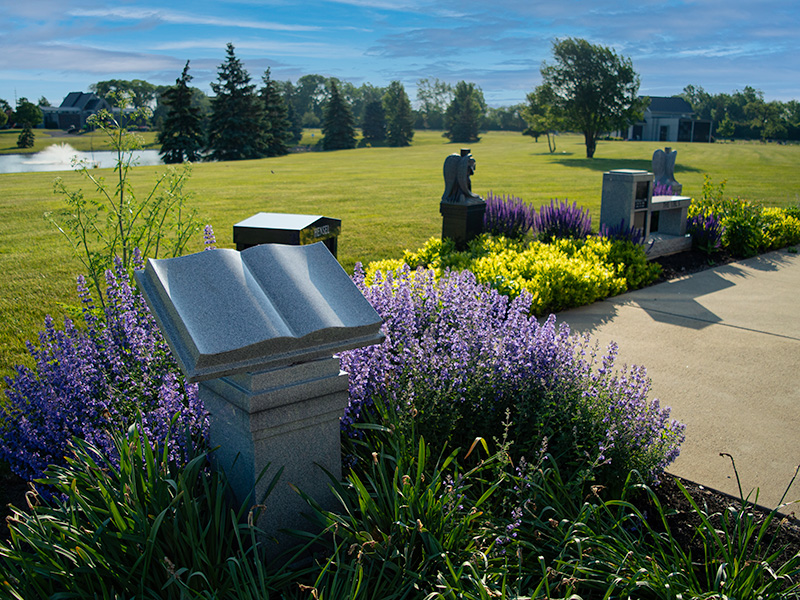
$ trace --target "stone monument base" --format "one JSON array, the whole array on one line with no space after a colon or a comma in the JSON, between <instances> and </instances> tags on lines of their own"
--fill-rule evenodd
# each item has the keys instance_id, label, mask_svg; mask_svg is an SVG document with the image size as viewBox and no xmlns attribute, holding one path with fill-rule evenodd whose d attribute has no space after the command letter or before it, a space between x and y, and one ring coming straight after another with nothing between
<instances>
[{"instance_id":1,"label":"stone monument base","mask_svg":"<svg viewBox=\"0 0 800 600\"><path fill-rule=\"evenodd\" d=\"M685 251L691 250L692 246L692 240L690 235L672 235L656 232L649 235L645 245L648 261L660 257L679 253Z\"/></svg>"},{"instance_id":2,"label":"stone monument base","mask_svg":"<svg viewBox=\"0 0 800 600\"><path fill-rule=\"evenodd\" d=\"M250 494L249 506L260 504L265 490L280 468L284 469L277 484L265 501L258 525L269 538L277 537L278 545L268 545L270 554L277 554L291 539L279 529L307 529L309 525L300 513L311 510L292 487L302 490L326 509L333 509L336 505L326 470L338 480L341 476L340 418L348 402L348 374L340 370L339 359L333 357L286 367L213 379L200 383L200 396L210 414L210 443L212 448L220 446L211 454L215 464L225 471L240 503ZM268 463L269 467L262 476L260 470Z\"/></svg>"},{"instance_id":3,"label":"stone monument base","mask_svg":"<svg viewBox=\"0 0 800 600\"><path fill-rule=\"evenodd\" d=\"M454 241L458 250L465 250L468 242L482 233L486 203L480 199L467 199L460 203L446 202L440 202L440 213L443 217L442 232L442 239L450 238Z\"/></svg>"}]
</instances>

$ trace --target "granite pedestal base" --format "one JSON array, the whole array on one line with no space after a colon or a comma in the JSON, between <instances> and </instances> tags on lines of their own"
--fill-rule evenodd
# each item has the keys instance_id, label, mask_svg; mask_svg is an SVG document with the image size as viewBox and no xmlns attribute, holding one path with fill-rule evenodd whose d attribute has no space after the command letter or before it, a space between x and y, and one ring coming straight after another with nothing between
<instances>
[{"instance_id":1,"label":"granite pedestal base","mask_svg":"<svg viewBox=\"0 0 800 600\"><path fill-rule=\"evenodd\" d=\"M480 199L467 199L460 203L446 202L440 202L440 213L443 218L442 239L450 238L455 242L458 250L465 250L469 241L481 234L483 230L484 214L486 210L486 202Z\"/></svg>"},{"instance_id":2,"label":"granite pedestal base","mask_svg":"<svg viewBox=\"0 0 800 600\"><path fill-rule=\"evenodd\" d=\"M263 503L265 507L258 524L268 537L277 537L280 550L290 539L278 529L293 528L308 529L308 524L300 513L309 511L307 505L291 487L296 487L309 495L325 508L332 508L336 505L326 470L337 479L341 478L340 418L348 401L348 375L340 370L339 359L333 357L282 368L230 376L201 382L200 396L211 415L210 443L212 447L220 446L212 455L217 465L226 472L239 502L243 502L250 494L249 505L260 504L269 483L280 468L284 470L277 485ZM270 468L261 476L263 470L268 464Z\"/></svg>"}]
</instances>

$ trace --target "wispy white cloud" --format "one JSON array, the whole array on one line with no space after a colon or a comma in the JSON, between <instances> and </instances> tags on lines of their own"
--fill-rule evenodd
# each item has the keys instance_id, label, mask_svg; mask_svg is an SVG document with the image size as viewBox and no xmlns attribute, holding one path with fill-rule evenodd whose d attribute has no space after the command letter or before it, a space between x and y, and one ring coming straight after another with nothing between
<instances>
[{"instance_id":1,"label":"wispy white cloud","mask_svg":"<svg viewBox=\"0 0 800 600\"><path fill-rule=\"evenodd\" d=\"M708 46L692 49L681 50L676 53L676 57L682 57L689 58L693 57L714 58L723 58L749 56L765 54L771 53L769 49L759 46L748 44L742 46L735 45L715 46Z\"/></svg>"},{"instance_id":2,"label":"wispy white cloud","mask_svg":"<svg viewBox=\"0 0 800 600\"><path fill-rule=\"evenodd\" d=\"M54 42L32 46L14 45L4 46L0 52L0 69L42 71L64 71L96 74L149 72L160 69L180 69L180 60L169 56L149 54L130 51L119 51L89 46Z\"/></svg>"},{"instance_id":3,"label":"wispy white cloud","mask_svg":"<svg viewBox=\"0 0 800 600\"><path fill-rule=\"evenodd\" d=\"M420 77L434 77L454 83L462 79L480 84L488 100L519 101L539 82L539 65L552 60L551 41L566 37L584 38L631 58L642 79L642 93L674 94L691 82L711 91L729 91L748 84L765 91L765 97L800 98L800 38L796 33L800 10L797 0L760 0L756 3L726 0L683 0L677 4L654 0L571 0L562 3L539 0L460 0L454 3L437 0L219 0L68 0L36 0L6 4L0 26L0 98L18 93L33 97L65 92L63 80L76 90L101 79L121 77L171 84L188 58L198 87L214 80L227 42L233 41L238 55L252 74L271 66L274 78L295 78L308 73L332 74L344 80L383 85L398 78L411 88Z\"/></svg>"},{"instance_id":4,"label":"wispy white cloud","mask_svg":"<svg viewBox=\"0 0 800 600\"><path fill-rule=\"evenodd\" d=\"M70 16L130 21L151 21L183 25L203 25L221 27L230 27L292 32L318 31L321 27L315 26L270 22L248 19L235 19L212 16L205 16L188 13L145 8L112 8L110 9L76 9L69 11Z\"/></svg>"},{"instance_id":5,"label":"wispy white cloud","mask_svg":"<svg viewBox=\"0 0 800 600\"><path fill-rule=\"evenodd\" d=\"M311 58L338 58L342 59L351 58L360 58L365 55L361 50L341 44L333 44L321 42L289 42L278 40L233 40L237 55L241 51L267 53L271 55L292 56ZM221 39L197 38L173 42L155 43L153 50L166 51L201 49L209 49L218 50L223 49L230 40Z\"/></svg>"}]
</instances>

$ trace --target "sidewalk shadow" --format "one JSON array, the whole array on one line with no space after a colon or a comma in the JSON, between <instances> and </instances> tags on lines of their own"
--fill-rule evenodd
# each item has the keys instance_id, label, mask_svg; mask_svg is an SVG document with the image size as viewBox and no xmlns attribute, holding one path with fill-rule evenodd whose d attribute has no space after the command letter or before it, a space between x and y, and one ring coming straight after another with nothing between
<instances>
[{"instance_id":1,"label":"sidewalk shadow","mask_svg":"<svg viewBox=\"0 0 800 600\"><path fill-rule=\"evenodd\" d=\"M654 321L695 330L700 330L723 321L720 317L697 301L697 299L735 286L736 282L731 278L744 278L748 276L742 268L734 264L729 264L718 268L707 270L682 279L667 282L628 294L629 303L638 306L648 314Z\"/></svg>"},{"instance_id":2,"label":"sidewalk shadow","mask_svg":"<svg viewBox=\"0 0 800 600\"><path fill-rule=\"evenodd\" d=\"M703 306L697 299L732 287L737 284L731 278L748 276L738 265L730 264L714 269L710 269L681 279L669 281L606 299L593 304L568 311L559 315L559 319L567 322L573 331L591 334L614 321L618 315L620 307L630 306L642 309L656 322L697 330L719 323L723 320L717 315Z\"/></svg>"},{"instance_id":3,"label":"sidewalk shadow","mask_svg":"<svg viewBox=\"0 0 800 600\"><path fill-rule=\"evenodd\" d=\"M571 333L583 335L586 334L592 335L603 326L613 322L617 316L619 303L614 302L615 298L609 298L592 303L593 304L567 310L556 314L558 324L566 324L569 326Z\"/></svg>"},{"instance_id":4,"label":"sidewalk shadow","mask_svg":"<svg viewBox=\"0 0 800 600\"><path fill-rule=\"evenodd\" d=\"M796 252L791 253L784 249L761 255L742 261L744 265L759 271L769 272L773 271L777 271L780 267L785 266L792 262L791 257L798 257Z\"/></svg>"},{"instance_id":5,"label":"sidewalk shadow","mask_svg":"<svg viewBox=\"0 0 800 600\"><path fill-rule=\"evenodd\" d=\"M566 322L572 331L584 334L593 334L598 330L614 322L618 315L620 307L629 306L640 308L654 321L689 329L698 330L723 322L721 318L698 301L702 297L722 291L737 285L737 279L742 280L751 276L746 269L765 272L774 272L798 260L798 255L781 249L736 263L730 263L687 276L681 279L672 280L603 300L590 305L559 313L557 317L560 322ZM645 330L641 335L648 335Z\"/></svg>"}]
</instances>

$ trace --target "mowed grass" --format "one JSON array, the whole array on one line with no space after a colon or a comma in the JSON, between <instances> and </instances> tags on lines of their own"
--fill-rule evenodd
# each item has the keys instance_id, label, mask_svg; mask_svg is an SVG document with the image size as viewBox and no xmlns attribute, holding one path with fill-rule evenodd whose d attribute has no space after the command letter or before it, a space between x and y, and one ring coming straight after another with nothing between
<instances>
[{"instance_id":1,"label":"mowed grass","mask_svg":"<svg viewBox=\"0 0 800 600\"><path fill-rule=\"evenodd\" d=\"M232 225L260 211L322 215L342 219L342 233L339 239L339 260L349 273L357 262L399 256L406 247L414 249L442 230L439 203L443 190L442 166L446 155L459 151L460 144L451 144L437 132L418 131L410 148L364 148L333 152L309 152L262 160L195 164L188 186L202 222L213 225L219 246L233 248ZM10 374L13 364L31 364L24 341L35 338L47 313L60 322L67 306L76 306L75 277L84 270L65 239L42 216L63 206L63 199L53 194L53 179L61 175L70 189L83 188L91 198L91 187L75 172L0 175L0 272L4 273L0 296L0 375ZM517 133L491 132L470 146L478 168L472 179L473 190L485 197L489 192L515 195L537 206L556 198L569 200L589 209L598 227L603 171L620 168L650 169L653 151L665 145L652 142L599 142L595 160L586 159L581 135L559 135L557 152L551 155L543 138L538 143ZM698 196L706 172L716 181L728 179L727 193L779 206L797 202L800 189L800 146L738 144L671 144L678 152L676 179L684 185L684 195ZM139 194L146 194L163 167L135 167L131 180ZM202 235L196 236L192 250L202 249ZM312 139L308 132L304 143L316 143L318 131ZM113 171L104 171L113 187Z\"/></svg>"}]
</instances>

